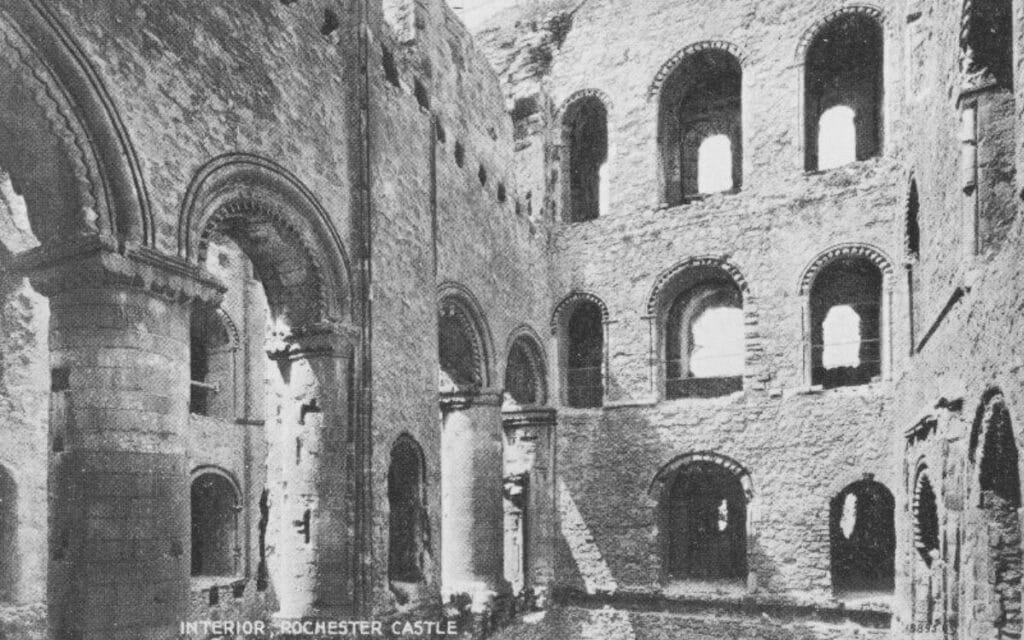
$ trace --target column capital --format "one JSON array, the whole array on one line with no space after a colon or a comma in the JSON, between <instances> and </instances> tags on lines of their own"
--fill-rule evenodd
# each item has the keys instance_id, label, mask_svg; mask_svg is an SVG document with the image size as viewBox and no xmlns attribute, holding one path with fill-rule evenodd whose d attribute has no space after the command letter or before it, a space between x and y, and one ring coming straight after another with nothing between
<instances>
[{"instance_id":1,"label":"column capital","mask_svg":"<svg viewBox=\"0 0 1024 640\"><path fill-rule=\"evenodd\" d=\"M501 391L497 389L481 388L456 388L439 392L439 401L442 411L456 411L478 406L500 406L503 398Z\"/></svg>"},{"instance_id":2,"label":"column capital","mask_svg":"<svg viewBox=\"0 0 1024 640\"><path fill-rule=\"evenodd\" d=\"M175 302L185 303L196 299L217 304L227 288L204 269L177 257L168 255L148 247L132 246L120 246L113 237L102 235L91 235L64 242L47 244L19 254L12 259L13 270L29 278L33 286L44 295L49 296L70 291L110 287L131 288Z\"/></svg>"},{"instance_id":3,"label":"column capital","mask_svg":"<svg viewBox=\"0 0 1024 640\"><path fill-rule=\"evenodd\" d=\"M557 412L554 408L544 407L518 407L502 409L502 421L505 429L534 428L546 428L551 429L555 427L557 422Z\"/></svg>"},{"instance_id":4,"label":"column capital","mask_svg":"<svg viewBox=\"0 0 1024 640\"><path fill-rule=\"evenodd\" d=\"M266 345L266 351L269 358L275 361L306 359L313 357L334 358L349 358L353 356L354 346L359 341L359 332L356 327L330 322L319 322L275 332Z\"/></svg>"}]
</instances>

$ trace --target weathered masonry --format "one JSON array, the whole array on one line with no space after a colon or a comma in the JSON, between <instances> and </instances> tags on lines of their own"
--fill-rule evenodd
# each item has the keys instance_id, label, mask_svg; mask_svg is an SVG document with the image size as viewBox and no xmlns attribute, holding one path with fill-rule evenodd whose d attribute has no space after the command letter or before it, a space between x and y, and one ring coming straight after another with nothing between
<instances>
[{"instance_id":1,"label":"weathered masonry","mask_svg":"<svg viewBox=\"0 0 1024 640\"><path fill-rule=\"evenodd\" d=\"M1018 638L1024 630L1021 435L1024 275L1020 185L1024 0L930 1L767 0L606 2L487 0L450 7L442 0L148 0L135 3L7 0L0 7L0 593L0 637L16 640L171 639L191 620L451 620L465 637L637 640L677 638Z\"/></svg>"}]
</instances>

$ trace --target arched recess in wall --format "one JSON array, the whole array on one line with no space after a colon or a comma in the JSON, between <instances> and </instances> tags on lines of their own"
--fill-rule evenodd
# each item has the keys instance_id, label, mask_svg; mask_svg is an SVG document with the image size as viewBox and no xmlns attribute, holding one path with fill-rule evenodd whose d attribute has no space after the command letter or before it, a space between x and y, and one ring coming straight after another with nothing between
<instances>
[{"instance_id":1,"label":"arched recess in wall","mask_svg":"<svg viewBox=\"0 0 1024 640\"><path fill-rule=\"evenodd\" d=\"M569 407L590 408L602 406L604 399L607 369L607 327L609 320L608 308L601 299L591 293L575 291L564 298L556 307L552 315L552 332L557 338L562 402Z\"/></svg>"},{"instance_id":2,"label":"arched recess in wall","mask_svg":"<svg viewBox=\"0 0 1024 640\"><path fill-rule=\"evenodd\" d=\"M209 239L221 236L234 240L250 260L266 292L276 338L319 332L353 320L354 308L349 264L343 243L329 215L316 198L294 175L270 160L249 154L229 154L216 158L200 169L184 200L179 221L178 254L194 263L204 262Z\"/></svg>"},{"instance_id":3,"label":"arched recess in wall","mask_svg":"<svg viewBox=\"0 0 1024 640\"><path fill-rule=\"evenodd\" d=\"M14 477L4 466L0 464L0 603L17 601L18 597L19 568L18 535L18 489Z\"/></svg>"},{"instance_id":4,"label":"arched recess in wall","mask_svg":"<svg viewBox=\"0 0 1024 640\"><path fill-rule=\"evenodd\" d=\"M443 282L438 289L438 354L441 371L440 391L453 391L459 389L478 389L491 386L491 366L494 342L482 307L470 290L462 285L454 282Z\"/></svg>"},{"instance_id":5,"label":"arched recess in wall","mask_svg":"<svg viewBox=\"0 0 1024 640\"><path fill-rule=\"evenodd\" d=\"M16 190L27 202L32 230L43 244L67 242L68 238L105 236L119 242L153 245L154 233L149 201L139 161L125 127L100 76L76 42L45 3L38 0L11 0L0 7L0 83L5 89L0 96L0 164L10 175Z\"/></svg>"},{"instance_id":6,"label":"arched recess in wall","mask_svg":"<svg viewBox=\"0 0 1024 640\"><path fill-rule=\"evenodd\" d=\"M651 483L649 494L657 507L659 549L662 565L661 574L662 580L696 580L700 581L745 580L748 572L747 538L753 489L749 472L734 460L713 452L695 452L676 457L660 469Z\"/></svg>"},{"instance_id":7,"label":"arched recess in wall","mask_svg":"<svg viewBox=\"0 0 1024 640\"><path fill-rule=\"evenodd\" d=\"M564 222L581 222L596 219L606 207L608 194L606 169L609 152L608 118L610 99L604 93L594 89L575 92L565 103L561 110L564 190L563 217Z\"/></svg>"},{"instance_id":8,"label":"arched recess in wall","mask_svg":"<svg viewBox=\"0 0 1024 640\"><path fill-rule=\"evenodd\" d=\"M198 301L192 304L190 326L190 414L230 419L235 419L236 353L241 342L237 327L223 308Z\"/></svg>"},{"instance_id":9,"label":"arched recess in wall","mask_svg":"<svg viewBox=\"0 0 1024 640\"><path fill-rule=\"evenodd\" d=\"M396 439L391 451L388 475L389 532L388 577L392 589L398 593L403 592L403 585L419 583L426 580L428 558L431 553L431 540L426 498L426 465L422 449L412 436L404 433Z\"/></svg>"},{"instance_id":10,"label":"arched recess in wall","mask_svg":"<svg viewBox=\"0 0 1024 640\"><path fill-rule=\"evenodd\" d=\"M895 500L889 489L870 476L847 486L831 500L829 517L830 567L834 592L840 597L870 593L890 593L894 590L896 534L895 529Z\"/></svg>"},{"instance_id":11,"label":"arched recess in wall","mask_svg":"<svg viewBox=\"0 0 1024 640\"><path fill-rule=\"evenodd\" d=\"M547 360L542 347L540 338L532 328L524 326L513 332L509 341L504 382L505 400L519 406L544 405L547 401Z\"/></svg>"},{"instance_id":12,"label":"arched recess in wall","mask_svg":"<svg viewBox=\"0 0 1024 640\"><path fill-rule=\"evenodd\" d=\"M650 91L658 96L658 139L661 171L662 201L671 207L709 193L735 191L741 188L743 175L742 91L742 63L736 47L726 42L708 41L690 45L675 55L659 71Z\"/></svg>"},{"instance_id":13,"label":"arched recess in wall","mask_svg":"<svg viewBox=\"0 0 1024 640\"><path fill-rule=\"evenodd\" d=\"M191 486L191 575L196 576L233 576L242 574L242 542L240 538L239 517L241 510L241 492L236 481L227 471L214 467L200 467L193 472Z\"/></svg>"},{"instance_id":14,"label":"arched recess in wall","mask_svg":"<svg viewBox=\"0 0 1024 640\"><path fill-rule=\"evenodd\" d=\"M973 471L970 490L971 506L979 511L976 543L979 547L967 556L980 565L964 573L982 583L970 585L975 598L993 605L980 615L987 618L972 620L978 634L1006 637L1019 636L1024 625L1020 611L1021 591L1020 575L1024 567L1024 551L1019 511L1021 507L1020 465L1019 452L1010 413L1003 395L998 389L990 389L983 397L978 407L969 442L969 457Z\"/></svg>"},{"instance_id":15,"label":"arched recess in wall","mask_svg":"<svg viewBox=\"0 0 1024 640\"><path fill-rule=\"evenodd\" d=\"M655 324L652 360L660 364L655 373L666 398L714 397L742 390L746 364L746 319L743 303L749 294L747 282L738 268L723 258L712 255L687 259L662 272L658 277L648 299L647 316Z\"/></svg>"},{"instance_id":16,"label":"arched recess in wall","mask_svg":"<svg viewBox=\"0 0 1024 640\"><path fill-rule=\"evenodd\" d=\"M801 275L799 292L806 300L805 324L805 368L810 383L828 388L864 384L886 377L890 369L891 340L890 314L894 272L891 260L875 247L864 244L835 245L820 254Z\"/></svg>"},{"instance_id":17,"label":"arched recess in wall","mask_svg":"<svg viewBox=\"0 0 1024 640\"><path fill-rule=\"evenodd\" d=\"M856 5L845 7L817 20L804 33L797 49L797 61L802 72L805 168L810 171L827 169L879 155L883 152L884 110L884 42L883 15L880 9L871 6Z\"/></svg>"}]
</instances>

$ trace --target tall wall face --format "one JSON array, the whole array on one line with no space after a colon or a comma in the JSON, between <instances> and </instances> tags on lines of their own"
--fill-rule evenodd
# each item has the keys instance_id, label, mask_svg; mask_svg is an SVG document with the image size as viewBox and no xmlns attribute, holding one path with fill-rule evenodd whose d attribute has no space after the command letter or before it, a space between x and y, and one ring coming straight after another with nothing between
<instances>
[{"instance_id":1,"label":"tall wall face","mask_svg":"<svg viewBox=\"0 0 1024 640\"><path fill-rule=\"evenodd\" d=\"M401 433L410 434L423 449L426 462L426 491L430 530L424 594L436 595L441 587L441 417L438 401L438 300L441 290L458 291L477 308L486 370L481 385L500 392L503 385L511 335L524 326L542 336L549 312L546 270L547 230L529 217L523 192L517 184L512 148L512 126L496 76L462 24L443 2L429 1L389 4L387 18L404 17L401 24L376 23L370 43L369 94L371 190L374 220L372 235L373 306L374 482L374 577L376 610L391 615L430 603L429 599L410 600L388 589L387 564L388 497L386 487L392 447ZM395 74L390 81L384 69L386 55L394 58ZM501 424L496 421L486 427L500 438Z\"/></svg>"},{"instance_id":2,"label":"tall wall face","mask_svg":"<svg viewBox=\"0 0 1024 640\"><path fill-rule=\"evenodd\" d=\"M557 114L551 123L550 140L561 139L560 113L579 95L597 96L608 106L608 209L592 222L563 223L566 146L554 147L547 173L553 240L550 278L553 304L577 290L593 294L607 305L605 402L602 409L559 408L559 473L563 539L559 559L559 584L568 590L706 598L752 595L756 599L836 605L830 568L829 503L848 485L870 473L894 494L900 493L899 456L890 450L892 387L907 365L908 340L905 279L899 266L903 254L902 219L906 198L901 122L903 111L903 17L897 9L884 13L884 144L881 156L821 172L804 172L803 109L803 58L809 39L841 3L726 3L710 11L687 3L657 2L626 6L592 1L578 8L545 84ZM742 68L743 187L736 193L712 195L680 206L664 207L658 135L659 93L677 52L705 40L735 54ZM743 393L720 398L666 400L659 364L663 347L648 305L659 277L684 260L711 255L733 265L746 283L743 298L747 350ZM752 489L747 521L749 576L740 586L716 593L716 587L667 579L658 498L652 486L659 471L676 457L707 451L735 461L748 472ZM813 389L805 360L807 297L800 278L828 248L846 243L876 247L884 259L888 310L882 339L886 346L881 380L861 386L827 390ZM886 612L885 597L866 608Z\"/></svg>"}]
</instances>

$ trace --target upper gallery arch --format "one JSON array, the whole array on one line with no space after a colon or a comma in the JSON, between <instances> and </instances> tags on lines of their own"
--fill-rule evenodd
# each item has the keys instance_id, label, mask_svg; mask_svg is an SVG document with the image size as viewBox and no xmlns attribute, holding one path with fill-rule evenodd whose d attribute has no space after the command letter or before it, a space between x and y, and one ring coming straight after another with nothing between
<instances>
[{"instance_id":1,"label":"upper gallery arch","mask_svg":"<svg viewBox=\"0 0 1024 640\"><path fill-rule=\"evenodd\" d=\"M154 235L150 204L138 157L114 103L101 78L75 40L42 0L10 0L0 5L0 83L5 88L0 97L0 164L10 175L16 190L25 197L34 234L45 245L87 235L105 235L123 243L153 245Z\"/></svg>"},{"instance_id":2,"label":"upper gallery arch","mask_svg":"<svg viewBox=\"0 0 1024 640\"><path fill-rule=\"evenodd\" d=\"M290 172L270 160L255 155L235 153L217 157L200 169L187 192L180 213L178 232L178 255L195 264L205 260L208 243L219 235L235 241L252 262L258 278L263 282L274 322L283 322L294 331L352 320L354 314L349 262L341 238L328 214L314 195Z\"/></svg>"}]
</instances>

